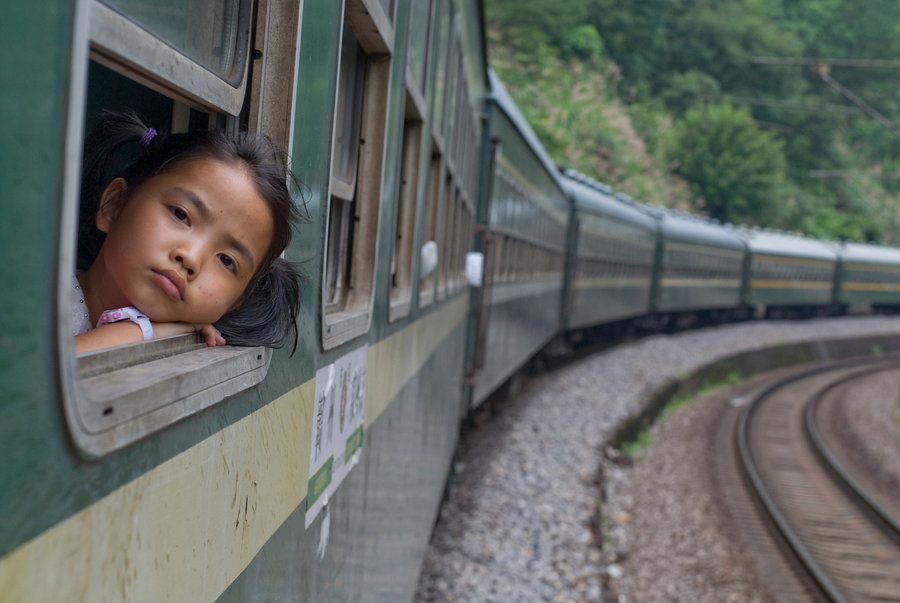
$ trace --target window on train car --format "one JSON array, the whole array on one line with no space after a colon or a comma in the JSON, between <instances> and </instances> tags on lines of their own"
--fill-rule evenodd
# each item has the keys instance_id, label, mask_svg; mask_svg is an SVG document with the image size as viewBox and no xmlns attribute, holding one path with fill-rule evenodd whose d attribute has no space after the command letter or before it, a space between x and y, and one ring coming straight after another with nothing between
<instances>
[{"instance_id":1,"label":"window on train car","mask_svg":"<svg viewBox=\"0 0 900 603\"><path fill-rule=\"evenodd\" d=\"M450 0L436 0L434 9L433 28L433 76L431 82L431 91L430 95L432 106L434 130L440 140L443 122L443 114L444 94L446 87L447 67L449 47L449 30L451 18Z\"/></svg>"},{"instance_id":2,"label":"window on train car","mask_svg":"<svg viewBox=\"0 0 900 603\"><path fill-rule=\"evenodd\" d=\"M231 84L239 82L243 73L243 65L246 60L250 26L250 0L101 0L107 5L151 32L156 36Z\"/></svg>"},{"instance_id":3,"label":"window on train car","mask_svg":"<svg viewBox=\"0 0 900 603\"><path fill-rule=\"evenodd\" d=\"M403 130L403 148L401 153L399 199L396 215L393 244L389 321L408 315L412 296L412 270L414 263L414 246L422 138L424 130L423 123L416 101L408 90L406 101L406 117Z\"/></svg>"},{"instance_id":4,"label":"window on train car","mask_svg":"<svg viewBox=\"0 0 900 603\"><path fill-rule=\"evenodd\" d=\"M373 295L375 248L378 225L390 65L390 48L393 42L383 36L391 34L378 24L385 18L375 0L351 0L346 5L338 78L338 92L334 122L331 187L328 211L322 290L322 344L325 349L330 349L367 332L370 324Z\"/></svg>"},{"instance_id":5,"label":"window on train car","mask_svg":"<svg viewBox=\"0 0 900 603\"><path fill-rule=\"evenodd\" d=\"M448 282L447 278L448 274L447 264L451 253L449 247L451 239L449 234L452 230L453 226L452 221L453 215L451 210L453 203L453 181L449 173L445 179L442 208L440 212L441 216L439 223L440 233L439 254L439 258L437 290L436 294L438 300L445 299L449 293L448 288Z\"/></svg>"},{"instance_id":6,"label":"window on train car","mask_svg":"<svg viewBox=\"0 0 900 603\"><path fill-rule=\"evenodd\" d=\"M428 62L427 50L429 45L431 6L431 0L417 0L411 4L407 61L407 66L413 81L413 85L424 93L425 87Z\"/></svg>"},{"instance_id":7,"label":"window on train car","mask_svg":"<svg viewBox=\"0 0 900 603\"><path fill-rule=\"evenodd\" d=\"M423 237L424 242L437 242L437 216L441 190L441 156L436 152L437 147L436 143L432 141L432 152L426 187L426 196L425 219ZM420 277L419 290L419 307L425 307L434 301L437 268Z\"/></svg>"},{"instance_id":8,"label":"window on train car","mask_svg":"<svg viewBox=\"0 0 900 603\"><path fill-rule=\"evenodd\" d=\"M252 20L252 0L191 0L184 2L173 0L150 1L146 0L93 0L90 11L91 29L91 58L123 75L150 87L181 97L195 107L201 105L235 116L240 112L246 98L248 62Z\"/></svg>"},{"instance_id":9,"label":"window on train car","mask_svg":"<svg viewBox=\"0 0 900 603\"><path fill-rule=\"evenodd\" d=\"M265 378L272 352L267 348L223 346L209 349L195 333L76 355L73 345L59 345L63 407L72 441L84 457L99 458L258 384ZM130 26L131 21L104 4L91 4L91 28L76 31L90 52L85 71L73 70L72 85L84 102L70 120L66 134L73 149L83 146L83 132L92 129L92 119L103 109L132 110L156 128L177 132L208 128L262 130L287 149L290 134L287 123L273 116L289 112L292 97L276 91L293 88L293 78L262 68L248 90L241 81L238 105L228 105L212 88L232 88L216 75L218 84L211 87L205 76L196 78L198 62L175 49L152 30ZM79 163L73 161L67 170L62 214L61 253L58 298L60 317L59 342L71 342L70 309L77 243L78 185L81 178ZM275 61L288 73L293 73L300 7L270 2L257 16L255 43L268 50L261 62ZM223 13L216 13L217 39L215 53L223 53L227 40L237 36L246 55L249 36L249 2L240 2L216 8L220 11L236 10L226 19ZM190 2L169 15L177 20L207 5L203 2ZM142 2L120 3L132 13L150 14ZM237 68L239 57L217 60L224 74L228 60L244 79L244 67ZM181 40L204 35L193 24ZM167 62L168 76L155 71L161 61ZM226 25L223 21L236 17L237 24ZM265 24L280 23L274 30ZM112 31L124 22L124 29Z\"/></svg>"},{"instance_id":10,"label":"window on train car","mask_svg":"<svg viewBox=\"0 0 900 603\"><path fill-rule=\"evenodd\" d=\"M389 19L393 21L395 14L395 0L378 0L385 14Z\"/></svg>"}]
</instances>

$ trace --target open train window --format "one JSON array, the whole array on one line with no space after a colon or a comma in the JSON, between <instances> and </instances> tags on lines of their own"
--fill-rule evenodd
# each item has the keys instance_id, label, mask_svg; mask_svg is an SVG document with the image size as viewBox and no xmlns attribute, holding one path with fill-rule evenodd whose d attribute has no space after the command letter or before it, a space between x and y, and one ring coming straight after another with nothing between
<instances>
[{"instance_id":1,"label":"open train window","mask_svg":"<svg viewBox=\"0 0 900 603\"><path fill-rule=\"evenodd\" d=\"M426 98L426 80L428 73L428 54L431 18L431 0L422 0L411 5L405 80L404 118L403 122L399 193L394 228L394 243L392 252L389 315L390 322L408 314L411 306L413 287L414 248L417 220L416 216L420 190L420 175L426 167L423 155L423 144Z\"/></svg>"},{"instance_id":2,"label":"open train window","mask_svg":"<svg viewBox=\"0 0 900 603\"><path fill-rule=\"evenodd\" d=\"M330 349L368 332L374 296L373 287L384 150L392 34L382 7L373 0L348 0L345 9L345 23L342 38L332 157L331 193L329 203L322 290L322 344L325 349Z\"/></svg>"},{"instance_id":3,"label":"open train window","mask_svg":"<svg viewBox=\"0 0 900 603\"><path fill-rule=\"evenodd\" d=\"M408 86L400 168L401 172L399 199L396 215L393 247L389 320L393 320L405 316L409 313L412 291L412 274L414 245L422 137L424 130L418 103Z\"/></svg>"},{"instance_id":4,"label":"open train window","mask_svg":"<svg viewBox=\"0 0 900 603\"><path fill-rule=\"evenodd\" d=\"M67 127L67 160L62 197L57 315L63 405L72 440L79 452L89 458L99 458L259 383L266 375L271 354L268 348L223 346L208 349L197 334L177 336L76 355L72 343L70 293L75 282L77 229L83 135L100 109L133 110L157 129L175 132L204 129L264 131L286 149L290 146L288 123L272 117L291 112L292 95L270 94L267 98L259 91L292 89L299 7L264 2L256 15L256 32L251 31L251 4L250 0L164 2L83 0L77 4L79 16L72 52L71 103ZM255 62L251 88L248 61L253 36L256 48L266 48L265 57ZM282 68L278 73L266 66L277 61Z\"/></svg>"},{"instance_id":5,"label":"open train window","mask_svg":"<svg viewBox=\"0 0 900 603\"><path fill-rule=\"evenodd\" d=\"M438 208L441 190L441 157L437 150L436 142L432 141L432 151L430 164L427 177L423 241L432 243L436 246ZM435 294L435 272L436 266L432 266L430 270L420 276L419 293L419 307L425 307L433 302Z\"/></svg>"}]
</instances>

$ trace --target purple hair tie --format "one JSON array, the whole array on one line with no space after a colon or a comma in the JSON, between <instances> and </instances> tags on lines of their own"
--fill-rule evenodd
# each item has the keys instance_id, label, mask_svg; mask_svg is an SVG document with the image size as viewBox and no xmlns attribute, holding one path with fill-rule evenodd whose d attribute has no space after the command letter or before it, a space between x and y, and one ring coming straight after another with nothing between
<instances>
[{"instance_id":1,"label":"purple hair tie","mask_svg":"<svg viewBox=\"0 0 900 603\"><path fill-rule=\"evenodd\" d=\"M145 148L148 147L157 134L157 131L152 127L147 129L147 130L140 140L140 144L144 146Z\"/></svg>"}]
</instances>

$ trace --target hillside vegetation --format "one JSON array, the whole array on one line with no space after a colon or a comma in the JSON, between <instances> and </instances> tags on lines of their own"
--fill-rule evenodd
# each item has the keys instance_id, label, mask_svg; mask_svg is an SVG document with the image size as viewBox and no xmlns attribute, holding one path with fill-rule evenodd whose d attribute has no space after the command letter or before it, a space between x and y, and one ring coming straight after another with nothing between
<instances>
[{"instance_id":1,"label":"hillside vegetation","mask_svg":"<svg viewBox=\"0 0 900 603\"><path fill-rule=\"evenodd\" d=\"M864 3L833 0L487 0L489 60L554 160L599 179L643 202L687 209L723 220L802 231L818 237L900 244L900 4L893 0L869 0ZM795 60L804 57L857 60L852 66L830 60L816 65Z\"/></svg>"}]
</instances>

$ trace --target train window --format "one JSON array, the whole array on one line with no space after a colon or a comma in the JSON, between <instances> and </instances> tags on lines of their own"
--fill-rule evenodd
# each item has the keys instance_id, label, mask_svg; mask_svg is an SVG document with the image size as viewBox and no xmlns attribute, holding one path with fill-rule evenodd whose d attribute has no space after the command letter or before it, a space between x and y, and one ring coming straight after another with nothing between
<instances>
[{"instance_id":1,"label":"train window","mask_svg":"<svg viewBox=\"0 0 900 603\"><path fill-rule=\"evenodd\" d=\"M437 143L433 143L433 147L426 188L426 203L423 241L437 243L437 216L441 190L441 157L436 150ZM419 292L419 307L424 307L432 303L435 293L435 269L427 274L420 277Z\"/></svg>"},{"instance_id":2,"label":"train window","mask_svg":"<svg viewBox=\"0 0 900 603\"><path fill-rule=\"evenodd\" d=\"M399 201L396 214L392 266L389 319L392 320L407 315L409 311L412 292L413 247L415 236L416 214L422 136L424 131L423 123L411 93L407 93L406 104L406 118L404 124L400 171L401 170Z\"/></svg>"},{"instance_id":3,"label":"train window","mask_svg":"<svg viewBox=\"0 0 900 603\"><path fill-rule=\"evenodd\" d=\"M442 132L443 117L442 106L446 84L446 78L448 54L448 39L450 20L450 11L449 0L436 0L434 12L434 57L432 86L433 90L431 97L434 103L433 114L434 129L436 133Z\"/></svg>"},{"instance_id":4,"label":"train window","mask_svg":"<svg viewBox=\"0 0 900 603\"><path fill-rule=\"evenodd\" d=\"M331 193L329 203L322 290L322 341L324 349L330 349L368 331L373 300L374 264L385 133L391 40L378 25L378 6L367 1L347 2L341 50L332 160Z\"/></svg>"},{"instance_id":5,"label":"train window","mask_svg":"<svg viewBox=\"0 0 900 603\"><path fill-rule=\"evenodd\" d=\"M385 14L390 20L394 20L395 10L395 0L378 0Z\"/></svg>"},{"instance_id":6,"label":"train window","mask_svg":"<svg viewBox=\"0 0 900 603\"><path fill-rule=\"evenodd\" d=\"M225 80L235 84L240 80L247 53L249 38L250 8L251 2L247 0L152 0L101 0L107 5L153 33L159 38Z\"/></svg>"},{"instance_id":7,"label":"train window","mask_svg":"<svg viewBox=\"0 0 900 603\"><path fill-rule=\"evenodd\" d=\"M73 46L74 56L84 55L84 71L73 70L71 96L73 104L67 129L67 143L72 157L79 157L83 132L91 128L91 119L100 109L133 110L158 128L174 132L215 128L233 131L243 127L255 132L262 128L284 147L290 146L288 126L272 116L283 112L291 97L261 98L259 90L277 86L293 87L293 66L299 7L269 5L259 10L255 43L269 52L259 65L275 59L284 61L276 83L273 72L255 74L253 87L249 89L246 60L250 36L250 2L219 3L201 28L196 23L197 11L213 3L197 1L162 11L143 2L90 3L90 29L78 29ZM63 406L71 437L77 449L86 457L99 458L259 383L266 375L271 354L268 348L223 346L209 349L195 333L76 355L72 345L59 345ZM58 287L59 329L56 337L61 343L72 342L70 295L74 284L80 166L77 160L67 164L62 204ZM152 12L169 15L165 25L142 21L160 17ZM278 32L270 31L266 24L276 20L283 25ZM193 50L205 47L212 53L205 58Z\"/></svg>"},{"instance_id":8,"label":"train window","mask_svg":"<svg viewBox=\"0 0 900 603\"><path fill-rule=\"evenodd\" d=\"M194 107L206 106L231 115L237 115L245 100L251 21L250 0L231 0L227 2L196 0L186 3L165 0L165 10L160 10L159 3L117 0L95 1L91 5L91 58L100 63L163 94L183 97Z\"/></svg>"},{"instance_id":9,"label":"train window","mask_svg":"<svg viewBox=\"0 0 900 603\"><path fill-rule=\"evenodd\" d=\"M410 6L410 19L407 62L408 68L417 87L424 92L426 79L427 53L429 38L429 23L431 8L431 0L418 0Z\"/></svg>"}]
</instances>

